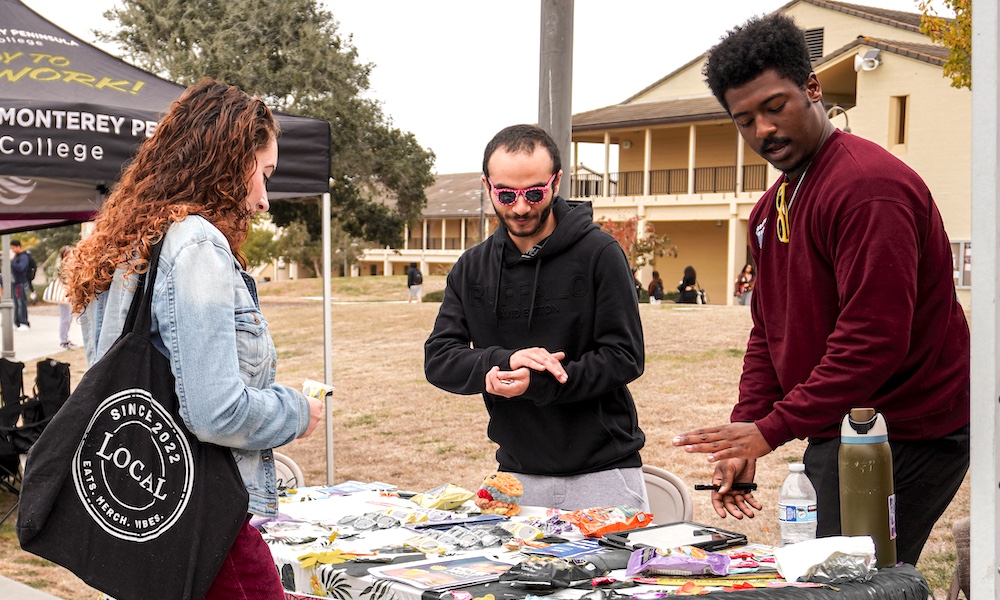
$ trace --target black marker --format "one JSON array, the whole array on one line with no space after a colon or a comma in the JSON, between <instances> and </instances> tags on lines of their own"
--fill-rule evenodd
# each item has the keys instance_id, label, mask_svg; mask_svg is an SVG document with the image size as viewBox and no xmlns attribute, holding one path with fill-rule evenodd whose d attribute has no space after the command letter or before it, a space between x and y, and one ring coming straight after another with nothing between
<instances>
[{"instance_id":1,"label":"black marker","mask_svg":"<svg viewBox=\"0 0 1000 600\"><path fill-rule=\"evenodd\" d=\"M757 489L757 484L755 483L737 482L732 484L730 489L733 491L753 491ZM695 484L694 487L695 491L706 490L718 491L721 486L714 484Z\"/></svg>"}]
</instances>

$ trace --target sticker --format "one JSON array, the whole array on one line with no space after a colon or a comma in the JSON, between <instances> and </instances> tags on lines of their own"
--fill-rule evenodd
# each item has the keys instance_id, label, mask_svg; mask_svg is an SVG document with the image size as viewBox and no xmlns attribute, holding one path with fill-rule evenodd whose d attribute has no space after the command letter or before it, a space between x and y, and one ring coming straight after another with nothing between
<instances>
[{"instance_id":1,"label":"sticker","mask_svg":"<svg viewBox=\"0 0 1000 600\"><path fill-rule=\"evenodd\" d=\"M890 539L896 539L897 535L896 516L896 495L894 494L888 496L888 507L889 529Z\"/></svg>"}]
</instances>

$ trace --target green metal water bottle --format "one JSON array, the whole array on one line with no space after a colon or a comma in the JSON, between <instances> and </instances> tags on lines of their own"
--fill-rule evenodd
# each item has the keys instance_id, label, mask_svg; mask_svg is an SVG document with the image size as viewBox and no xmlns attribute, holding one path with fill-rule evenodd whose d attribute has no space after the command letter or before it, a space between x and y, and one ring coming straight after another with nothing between
<instances>
[{"instance_id":1,"label":"green metal water bottle","mask_svg":"<svg viewBox=\"0 0 1000 600\"><path fill-rule=\"evenodd\" d=\"M896 564L896 524L892 453L888 441L887 428L884 417L871 408L855 408L843 419L839 455L839 467L842 534L846 536L870 535L874 541L876 549L876 566L880 568L890 567Z\"/></svg>"}]
</instances>

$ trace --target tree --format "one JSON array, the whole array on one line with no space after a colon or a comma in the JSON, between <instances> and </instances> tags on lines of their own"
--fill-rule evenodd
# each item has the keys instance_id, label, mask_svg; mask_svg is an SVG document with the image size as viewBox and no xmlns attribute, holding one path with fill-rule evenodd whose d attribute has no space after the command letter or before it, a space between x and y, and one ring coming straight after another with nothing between
<instances>
[{"instance_id":1,"label":"tree","mask_svg":"<svg viewBox=\"0 0 1000 600\"><path fill-rule=\"evenodd\" d=\"M920 31L936 42L949 49L949 55L943 67L944 75L951 78L951 86L957 88L971 88L972 18L972 0L941 0L946 7L955 13L955 17L951 19L939 16L933 6L935 0L916 0L919 9L922 14L921 19Z\"/></svg>"},{"instance_id":2,"label":"tree","mask_svg":"<svg viewBox=\"0 0 1000 600\"><path fill-rule=\"evenodd\" d=\"M305 224L301 222L295 222L282 229L282 235L276 240L277 254L284 257L288 260L301 264L310 264L314 272L318 274L323 271L319 259L322 255L321 243L310 235Z\"/></svg>"},{"instance_id":3,"label":"tree","mask_svg":"<svg viewBox=\"0 0 1000 600\"><path fill-rule=\"evenodd\" d=\"M334 185L331 190L336 219L355 236L381 245L401 238L404 223L416 223L426 203L425 188L433 183L434 154L420 146L413 134L396 129L383 114L377 101L362 97L368 89L372 64L358 62L358 54L349 37L342 37L332 14L320 7L318 0L286 0L279 6L257 0L122 0L115 8L106 12L104 17L120 26L116 33L98 32L99 39L121 46L127 60L160 76L188 85L207 75L226 81L263 98L272 108L286 113L323 119L331 122L331 154ZM275 224L284 228L297 221L305 224L312 239L320 238L319 210L315 202L274 201L271 210Z\"/></svg>"},{"instance_id":4,"label":"tree","mask_svg":"<svg viewBox=\"0 0 1000 600\"><path fill-rule=\"evenodd\" d=\"M247 238L241 249L247 260L248 267L252 268L268 263L281 256L275 236L273 231L258 219L257 218L249 230Z\"/></svg>"},{"instance_id":5,"label":"tree","mask_svg":"<svg viewBox=\"0 0 1000 600\"><path fill-rule=\"evenodd\" d=\"M605 218L599 219L600 227L612 236L622 248L633 270L638 270L649 264L654 257L668 256L677 256L676 246L672 245L667 236L657 234L652 223L647 223L644 237L639 237L638 216L621 221L615 221Z\"/></svg>"},{"instance_id":6,"label":"tree","mask_svg":"<svg viewBox=\"0 0 1000 600\"><path fill-rule=\"evenodd\" d=\"M75 245L81 237L81 229L80 224L49 228L41 230L23 232L11 235L11 239L19 239L33 255L39 267L39 271L49 278L55 274L55 268L58 261L60 249L65 245Z\"/></svg>"}]
</instances>

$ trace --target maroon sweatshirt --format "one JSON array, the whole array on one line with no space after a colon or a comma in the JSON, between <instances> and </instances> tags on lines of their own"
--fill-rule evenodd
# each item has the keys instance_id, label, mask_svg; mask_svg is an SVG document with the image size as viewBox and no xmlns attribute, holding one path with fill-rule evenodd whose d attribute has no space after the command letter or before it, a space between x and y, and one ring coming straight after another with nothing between
<instances>
[{"instance_id":1,"label":"maroon sweatshirt","mask_svg":"<svg viewBox=\"0 0 1000 600\"><path fill-rule=\"evenodd\" d=\"M777 239L775 197L783 178L764 194L749 216L750 246L759 273L751 303L753 323L740 384L740 397L730 420L755 422L772 449L794 438L839 436L839 423L852 407L874 407L885 416L891 439L916 440L939 438L969 423L970 365L970 336L967 321L955 294L951 246L939 212L928 188L915 172L880 146L838 130L828 139L810 164L789 211L790 241L784 244ZM790 199L794 182L785 189Z\"/></svg>"}]
</instances>

